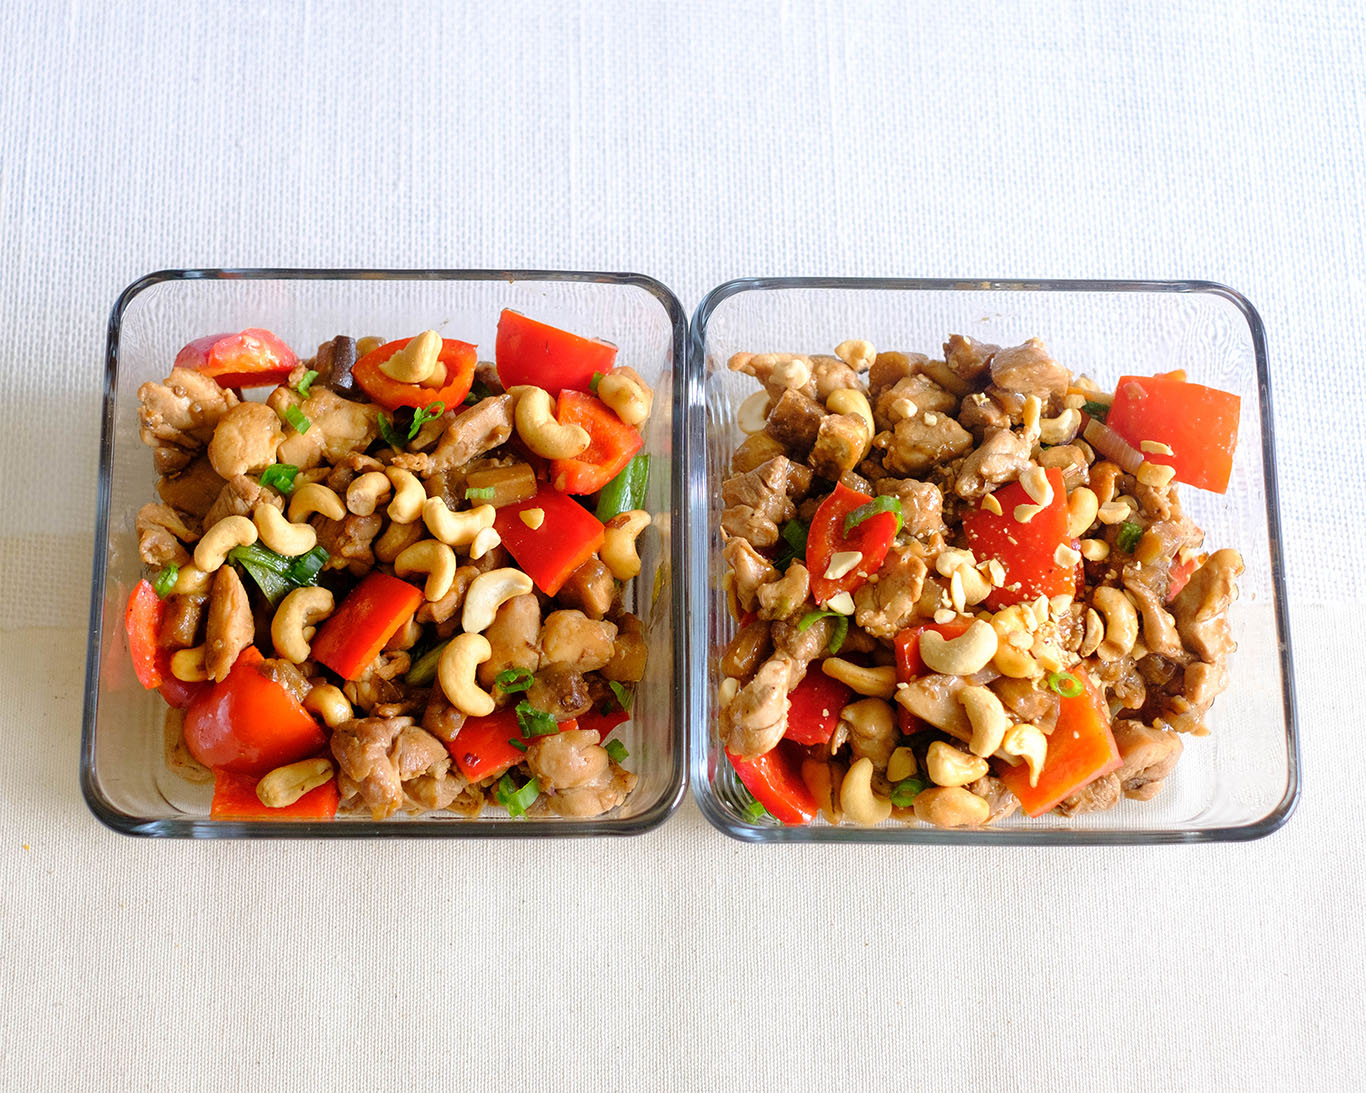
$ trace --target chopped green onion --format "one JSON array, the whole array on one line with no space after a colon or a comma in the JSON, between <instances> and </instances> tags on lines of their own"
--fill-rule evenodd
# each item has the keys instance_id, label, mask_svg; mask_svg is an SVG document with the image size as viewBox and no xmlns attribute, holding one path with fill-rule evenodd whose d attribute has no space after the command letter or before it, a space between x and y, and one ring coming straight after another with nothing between
<instances>
[{"instance_id":1,"label":"chopped green onion","mask_svg":"<svg viewBox=\"0 0 1366 1093\"><path fill-rule=\"evenodd\" d=\"M435 678L440 659L448 642L442 642L425 652L414 661L405 677L405 682L412 686L424 686L430 684Z\"/></svg>"},{"instance_id":2,"label":"chopped green onion","mask_svg":"<svg viewBox=\"0 0 1366 1093\"><path fill-rule=\"evenodd\" d=\"M484 487L482 488L467 488L464 495L466 500L491 501L496 497L496 489L493 487Z\"/></svg>"},{"instance_id":3,"label":"chopped green onion","mask_svg":"<svg viewBox=\"0 0 1366 1093\"><path fill-rule=\"evenodd\" d=\"M1076 676L1068 672L1050 672L1046 679L1046 687L1063 697L1072 698L1079 696L1084 690L1083 684Z\"/></svg>"},{"instance_id":4,"label":"chopped green onion","mask_svg":"<svg viewBox=\"0 0 1366 1093\"><path fill-rule=\"evenodd\" d=\"M439 400L431 403L427 406L416 410L408 430L407 439L412 440L417 434L423 424L439 417L444 413L444 403Z\"/></svg>"},{"instance_id":5,"label":"chopped green onion","mask_svg":"<svg viewBox=\"0 0 1366 1093\"><path fill-rule=\"evenodd\" d=\"M596 394L601 380L605 377L603 372L596 371L591 375L589 386L592 393Z\"/></svg>"},{"instance_id":6,"label":"chopped green onion","mask_svg":"<svg viewBox=\"0 0 1366 1093\"><path fill-rule=\"evenodd\" d=\"M522 692L529 689L534 679L533 673L525 668L510 668L499 673L495 678L495 685L506 695Z\"/></svg>"},{"instance_id":7,"label":"chopped green onion","mask_svg":"<svg viewBox=\"0 0 1366 1093\"><path fill-rule=\"evenodd\" d=\"M510 773L501 778L494 793L495 799L506 808L512 818L523 816L528 808L535 802L541 792L538 781L534 778L518 789Z\"/></svg>"},{"instance_id":8,"label":"chopped green onion","mask_svg":"<svg viewBox=\"0 0 1366 1093\"><path fill-rule=\"evenodd\" d=\"M292 491L294 480L300 469L298 466L290 464L277 464L267 467L260 477L260 486L272 488L285 495L289 495Z\"/></svg>"},{"instance_id":9,"label":"chopped green onion","mask_svg":"<svg viewBox=\"0 0 1366 1093\"><path fill-rule=\"evenodd\" d=\"M763 804L754 798L745 809L745 817L752 822L756 822L764 818L769 815L768 811Z\"/></svg>"},{"instance_id":10,"label":"chopped green onion","mask_svg":"<svg viewBox=\"0 0 1366 1093\"><path fill-rule=\"evenodd\" d=\"M486 385L481 382L476 380L472 385L470 391L463 401L463 405L473 405L486 398L491 397L493 393Z\"/></svg>"},{"instance_id":11,"label":"chopped green onion","mask_svg":"<svg viewBox=\"0 0 1366 1093\"><path fill-rule=\"evenodd\" d=\"M389 418L382 411L377 414L377 422L380 435L384 442L396 451L403 451L405 443L394 428Z\"/></svg>"},{"instance_id":12,"label":"chopped green onion","mask_svg":"<svg viewBox=\"0 0 1366 1093\"><path fill-rule=\"evenodd\" d=\"M848 633L849 623L848 617L829 609L817 609L803 615L797 626L798 632L803 632L820 619L828 617L836 620L834 631L827 643L827 650L832 654L838 653Z\"/></svg>"},{"instance_id":13,"label":"chopped green onion","mask_svg":"<svg viewBox=\"0 0 1366 1093\"><path fill-rule=\"evenodd\" d=\"M518 738L509 738L508 743L518 750L524 753L528 751L528 745Z\"/></svg>"},{"instance_id":14,"label":"chopped green onion","mask_svg":"<svg viewBox=\"0 0 1366 1093\"><path fill-rule=\"evenodd\" d=\"M284 417L287 423L302 435L307 432L311 426L311 422L297 406L290 406L285 409Z\"/></svg>"},{"instance_id":15,"label":"chopped green onion","mask_svg":"<svg viewBox=\"0 0 1366 1093\"><path fill-rule=\"evenodd\" d=\"M234 548L228 555L229 559L242 567L258 586L273 607L284 595L296 588L315 585L318 574L330 556L324 547L318 546L298 557L283 556L263 546L259 542Z\"/></svg>"},{"instance_id":16,"label":"chopped green onion","mask_svg":"<svg viewBox=\"0 0 1366 1093\"><path fill-rule=\"evenodd\" d=\"M1132 553L1142 536L1144 528L1140 524L1126 520L1119 527L1116 539L1116 546L1121 550L1127 553Z\"/></svg>"},{"instance_id":17,"label":"chopped green onion","mask_svg":"<svg viewBox=\"0 0 1366 1093\"><path fill-rule=\"evenodd\" d=\"M611 739L603 746L609 757L613 762L619 765L629 756L629 752L619 739Z\"/></svg>"},{"instance_id":18,"label":"chopped green onion","mask_svg":"<svg viewBox=\"0 0 1366 1093\"><path fill-rule=\"evenodd\" d=\"M621 513L644 508L650 466L649 455L638 455L633 458L620 473L601 490L595 512L597 519L604 523Z\"/></svg>"},{"instance_id":19,"label":"chopped green onion","mask_svg":"<svg viewBox=\"0 0 1366 1093\"><path fill-rule=\"evenodd\" d=\"M179 566L173 562L168 562L159 572L152 582L154 590L159 598L164 600L171 592L175 585L179 574Z\"/></svg>"},{"instance_id":20,"label":"chopped green onion","mask_svg":"<svg viewBox=\"0 0 1366 1093\"><path fill-rule=\"evenodd\" d=\"M531 737L550 735L559 732L559 724L551 714L533 707L528 701L524 700L517 704L515 710L518 722L523 730L524 736Z\"/></svg>"},{"instance_id":21,"label":"chopped green onion","mask_svg":"<svg viewBox=\"0 0 1366 1093\"><path fill-rule=\"evenodd\" d=\"M902 808L911 807L916 796L927 788L926 783L917 777L912 776L894 785L891 789L889 800L894 806Z\"/></svg>"},{"instance_id":22,"label":"chopped green onion","mask_svg":"<svg viewBox=\"0 0 1366 1093\"><path fill-rule=\"evenodd\" d=\"M790 563L798 558L805 558L807 545L808 525L794 518L785 522L780 531L783 544L774 560L775 566L784 571Z\"/></svg>"},{"instance_id":23,"label":"chopped green onion","mask_svg":"<svg viewBox=\"0 0 1366 1093\"><path fill-rule=\"evenodd\" d=\"M634 696L633 690L623 686L622 684L616 681L609 681L609 687L617 701L623 711L630 711Z\"/></svg>"},{"instance_id":24,"label":"chopped green onion","mask_svg":"<svg viewBox=\"0 0 1366 1093\"><path fill-rule=\"evenodd\" d=\"M1088 400L1083 403L1082 410L1091 417L1103 423L1105 422L1110 408L1107 404L1094 401Z\"/></svg>"},{"instance_id":25,"label":"chopped green onion","mask_svg":"<svg viewBox=\"0 0 1366 1093\"><path fill-rule=\"evenodd\" d=\"M307 397L312 384L319 374L318 371L310 369L306 371L303 377L295 388L300 397L305 398Z\"/></svg>"},{"instance_id":26,"label":"chopped green onion","mask_svg":"<svg viewBox=\"0 0 1366 1093\"><path fill-rule=\"evenodd\" d=\"M899 533L903 526L903 514L899 499L886 495L881 495L854 510L846 516L843 529L845 537L849 535L856 526L873 516L890 512L896 516L896 528L894 534Z\"/></svg>"}]
</instances>

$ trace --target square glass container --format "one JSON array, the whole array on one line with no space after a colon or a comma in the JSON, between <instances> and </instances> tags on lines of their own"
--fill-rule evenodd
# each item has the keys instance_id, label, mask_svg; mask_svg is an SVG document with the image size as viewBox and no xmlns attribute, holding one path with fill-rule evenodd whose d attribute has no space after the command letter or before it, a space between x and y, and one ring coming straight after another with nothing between
<instances>
[{"instance_id":1,"label":"square glass container","mask_svg":"<svg viewBox=\"0 0 1366 1093\"><path fill-rule=\"evenodd\" d=\"M528 837L638 834L661 823L680 802L684 786L683 646L674 642L675 620L682 617L681 538L672 532L682 526L681 398L687 325L681 306L669 290L650 278L631 274L513 271L185 270L151 274L125 289L112 311L108 340L81 764L82 791L96 816L115 830L138 835L197 837L489 836ZM163 379L181 345L204 334L262 326L275 332L303 356L337 333L396 336L427 328L480 345L480 358L491 360L498 314L505 307L618 344L620 361L636 369L656 390L654 412L644 430L645 451L653 456L647 507L655 517L654 529L641 537L642 572L626 602L646 623L649 647L647 674L638 686L632 720L618 730L640 780L630 798L611 816L589 819L510 819L491 810L473 820L446 813L416 817L398 815L383 822L340 816L334 822L221 822L208 819L211 787L191 785L167 771L163 759L163 701L136 683L122 628L124 604L142 572L133 525L138 508L156 497L151 452L139 440L137 387L145 381Z\"/></svg>"},{"instance_id":2,"label":"square glass container","mask_svg":"<svg viewBox=\"0 0 1366 1093\"><path fill-rule=\"evenodd\" d=\"M1140 843L1245 840L1268 835L1288 819L1299 794L1298 748L1276 485L1269 370L1262 322L1248 301L1232 289L1206 282L883 280L785 278L730 281L710 291L694 315L687 387L689 676L690 776L702 812L722 833L747 841L1020 844ZM868 339L879 349L923 352L933 357L951 332L1007 346L1038 335L1064 365L1112 387L1119 375L1187 369L1191 381L1235 392L1242 400L1238 448L1230 487L1224 496L1183 486L1182 507L1206 533L1205 549L1230 546L1240 550L1247 565L1229 619L1238 650L1230 657L1230 685L1210 710L1208 737L1186 739L1181 761L1156 798L1074 818L1012 816L989 828L953 830L890 821L873 829L817 823L797 828L745 817L741 802L746 798L716 738L719 652L735 631L721 589L724 567L720 547L721 488L733 450L743 438L734 411L757 386L751 377L727 371L727 360L736 352L830 353L842 339Z\"/></svg>"}]
</instances>

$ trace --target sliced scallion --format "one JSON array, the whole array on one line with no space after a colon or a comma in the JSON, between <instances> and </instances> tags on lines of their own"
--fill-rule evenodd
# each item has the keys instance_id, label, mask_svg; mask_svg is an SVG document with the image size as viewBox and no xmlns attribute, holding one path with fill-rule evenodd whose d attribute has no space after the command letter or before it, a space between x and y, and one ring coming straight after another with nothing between
<instances>
[{"instance_id":1,"label":"sliced scallion","mask_svg":"<svg viewBox=\"0 0 1366 1093\"><path fill-rule=\"evenodd\" d=\"M629 756L629 752L620 740L614 739L608 741L603 746L609 757L613 762L619 765Z\"/></svg>"},{"instance_id":2,"label":"sliced scallion","mask_svg":"<svg viewBox=\"0 0 1366 1093\"><path fill-rule=\"evenodd\" d=\"M262 473L260 479L260 486L272 488L284 495L289 495L292 491L295 478L300 469L297 465L276 463L266 468Z\"/></svg>"},{"instance_id":3,"label":"sliced scallion","mask_svg":"<svg viewBox=\"0 0 1366 1093\"><path fill-rule=\"evenodd\" d=\"M430 684L435 678L440 659L448 642L441 642L421 655L414 661L405 677L405 682L412 686L424 686Z\"/></svg>"},{"instance_id":4,"label":"sliced scallion","mask_svg":"<svg viewBox=\"0 0 1366 1093\"><path fill-rule=\"evenodd\" d=\"M896 528L894 534L899 533L904 524L900 499L886 495L881 495L854 510L846 516L843 527L844 535L848 536L860 523L874 516L884 513L893 513L896 518Z\"/></svg>"},{"instance_id":5,"label":"sliced scallion","mask_svg":"<svg viewBox=\"0 0 1366 1093\"><path fill-rule=\"evenodd\" d=\"M1069 672L1050 672L1046 678L1046 686L1059 695L1066 698L1073 698L1082 694L1084 687L1078 677Z\"/></svg>"},{"instance_id":6,"label":"sliced scallion","mask_svg":"<svg viewBox=\"0 0 1366 1093\"><path fill-rule=\"evenodd\" d=\"M306 433L311 426L310 419L296 406L288 406L284 413L284 420L300 434Z\"/></svg>"},{"instance_id":7,"label":"sliced scallion","mask_svg":"<svg viewBox=\"0 0 1366 1093\"><path fill-rule=\"evenodd\" d=\"M485 502L494 500L497 490L493 487L470 487L465 490L465 499Z\"/></svg>"},{"instance_id":8,"label":"sliced scallion","mask_svg":"<svg viewBox=\"0 0 1366 1093\"><path fill-rule=\"evenodd\" d=\"M1143 534L1143 526L1135 522L1126 521L1120 524L1116 538L1116 544L1117 548L1127 553L1132 553Z\"/></svg>"},{"instance_id":9,"label":"sliced scallion","mask_svg":"<svg viewBox=\"0 0 1366 1093\"><path fill-rule=\"evenodd\" d=\"M525 691L529 689L534 679L533 673L525 668L509 668L499 673L495 678L495 684L503 693L508 695Z\"/></svg>"},{"instance_id":10,"label":"sliced scallion","mask_svg":"<svg viewBox=\"0 0 1366 1093\"><path fill-rule=\"evenodd\" d=\"M319 374L318 371L310 369L306 371L303 377L295 388L300 397L307 398L312 384Z\"/></svg>"},{"instance_id":11,"label":"sliced scallion","mask_svg":"<svg viewBox=\"0 0 1366 1093\"><path fill-rule=\"evenodd\" d=\"M517 704L515 710L518 722L522 728L524 736L531 737L550 735L559 732L559 724L551 714L533 707L528 701L524 700Z\"/></svg>"},{"instance_id":12,"label":"sliced scallion","mask_svg":"<svg viewBox=\"0 0 1366 1093\"><path fill-rule=\"evenodd\" d=\"M152 582L154 590L159 598L164 600L171 592L175 585L179 574L179 566L174 562L168 562L158 573Z\"/></svg>"},{"instance_id":13,"label":"sliced scallion","mask_svg":"<svg viewBox=\"0 0 1366 1093\"><path fill-rule=\"evenodd\" d=\"M627 688L617 681L613 680L609 682L609 686L617 702L623 711L630 711L634 696L634 689Z\"/></svg>"}]
</instances>

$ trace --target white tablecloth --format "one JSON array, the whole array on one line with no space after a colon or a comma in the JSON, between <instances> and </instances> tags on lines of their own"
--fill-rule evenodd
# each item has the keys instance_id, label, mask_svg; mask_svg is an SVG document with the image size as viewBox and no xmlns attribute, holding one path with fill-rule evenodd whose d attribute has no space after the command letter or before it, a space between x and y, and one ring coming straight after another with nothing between
<instances>
[{"instance_id":1,"label":"white tablecloth","mask_svg":"<svg viewBox=\"0 0 1366 1093\"><path fill-rule=\"evenodd\" d=\"M1364 850L1354 788L1362 779L1362 566L1348 553L1361 543L1362 431L1351 394L1361 368L1366 18L1352 3L922 4L721 0L604 4L563 0L394 4L45 0L0 7L0 501L5 549L0 554L0 1084L6 1088L896 1088L1347 1088L1366 1068L1361 1005ZM100 827L81 802L76 779L104 322L117 291L142 272L172 265L626 268L662 278L691 309L711 284L748 273L1197 277L1232 283L1258 305L1269 331L1304 754L1304 802L1284 831L1256 844L1120 849L757 848L723 839L689 802L665 828L638 840L523 844L202 844L124 839Z\"/></svg>"}]
</instances>

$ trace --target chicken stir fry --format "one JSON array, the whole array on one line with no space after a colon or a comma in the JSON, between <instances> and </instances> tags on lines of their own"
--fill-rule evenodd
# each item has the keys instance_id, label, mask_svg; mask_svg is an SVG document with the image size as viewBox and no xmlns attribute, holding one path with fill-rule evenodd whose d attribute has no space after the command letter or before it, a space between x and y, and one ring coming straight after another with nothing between
<instances>
[{"instance_id":1,"label":"chicken stir fry","mask_svg":"<svg viewBox=\"0 0 1366 1093\"><path fill-rule=\"evenodd\" d=\"M165 747L170 769L193 781L214 781L214 818L330 818L340 809L374 818L447 811L472 817L495 805L513 816L592 817L618 809L637 784L615 730L626 720L648 657L644 626L626 607L625 590L640 573L649 457L639 453L654 394L635 371L615 361L616 347L551 328L510 311L500 317L496 363L476 362L474 346L427 332L393 342L337 336L302 362L268 330L205 338L185 346L166 379L140 388L142 439L152 448L160 498L137 513L136 536L149 576L132 591L125 622L138 679L172 706ZM270 388L263 400L245 397L246 388Z\"/></svg>"},{"instance_id":2,"label":"chicken stir fry","mask_svg":"<svg viewBox=\"0 0 1366 1093\"><path fill-rule=\"evenodd\" d=\"M747 438L733 454L720 523L728 603L738 629L720 656L719 734L731 763L761 809L784 823L907 821L950 827L987 825L1015 812L1072 816L1154 797L1177 766L1186 734L1203 735L1209 708L1228 682L1227 659L1235 648L1227 615L1244 564L1235 549L1202 550L1204 534L1182 511L1176 482L1221 492L1227 487L1237 432L1237 396L1186 381L1184 373L1122 377L1112 393L1067 369L1035 338L1008 349L953 334L937 360L847 340L830 356L737 353L728 366L762 385L738 410Z\"/></svg>"}]
</instances>

